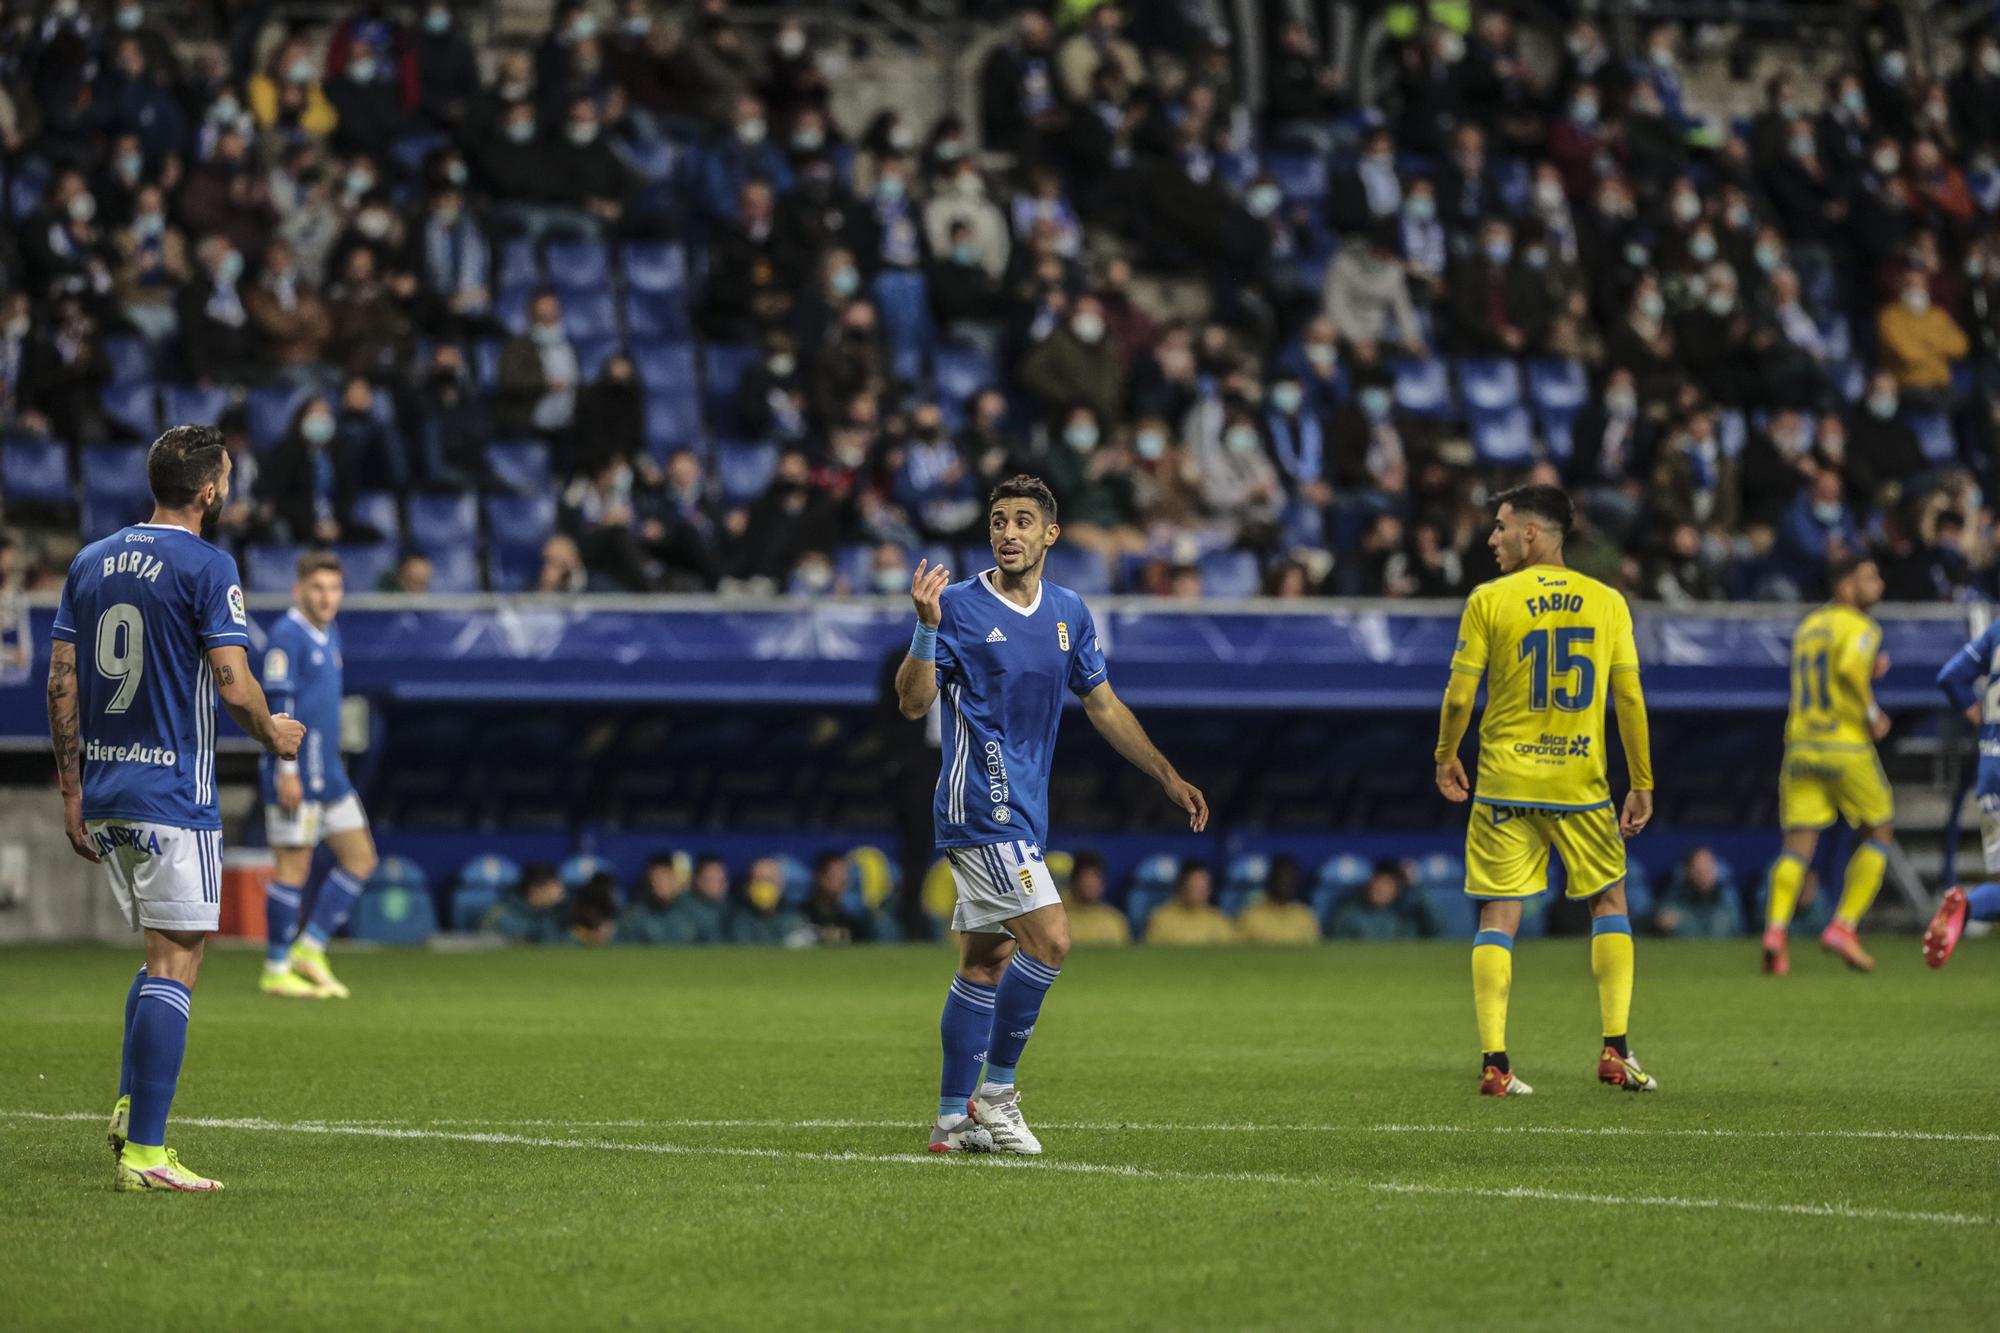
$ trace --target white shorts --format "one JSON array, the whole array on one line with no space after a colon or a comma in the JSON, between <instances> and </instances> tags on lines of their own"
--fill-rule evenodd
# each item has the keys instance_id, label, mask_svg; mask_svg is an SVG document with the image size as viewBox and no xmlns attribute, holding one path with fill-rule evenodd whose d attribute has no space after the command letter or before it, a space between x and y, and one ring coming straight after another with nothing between
<instances>
[{"instance_id":1,"label":"white shorts","mask_svg":"<svg viewBox=\"0 0 2000 1333\"><path fill-rule=\"evenodd\" d=\"M1985 867L1988 874L2000 874L2000 795L1986 795L1979 798Z\"/></svg>"},{"instance_id":2,"label":"white shorts","mask_svg":"<svg viewBox=\"0 0 2000 1333\"><path fill-rule=\"evenodd\" d=\"M1000 923L1061 902L1039 847L1031 842L1017 841L944 849L952 868L957 893L951 928L959 932L1006 933L995 929Z\"/></svg>"},{"instance_id":3,"label":"white shorts","mask_svg":"<svg viewBox=\"0 0 2000 1333\"><path fill-rule=\"evenodd\" d=\"M220 830L194 830L122 819L90 820L85 827L102 858L119 906L133 929L149 928L172 931L214 932L219 926L222 873L222 835Z\"/></svg>"},{"instance_id":4,"label":"white shorts","mask_svg":"<svg viewBox=\"0 0 2000 1333\"><path fill-rule=\"evenodd\" d=\"M274 803L265 807L268 843L274 848L314 848L326 836L366 829L367 821L357 793L351 791L332 803L304 801L289 815Z\"/></svg>"}]
</instances>

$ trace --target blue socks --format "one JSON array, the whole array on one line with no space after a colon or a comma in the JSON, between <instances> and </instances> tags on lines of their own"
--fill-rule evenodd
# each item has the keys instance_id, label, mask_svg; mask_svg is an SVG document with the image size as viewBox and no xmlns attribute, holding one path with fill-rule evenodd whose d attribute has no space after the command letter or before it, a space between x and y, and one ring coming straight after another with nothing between
<instances>
[{"instance_id":1,"label":"blue socks","mask_svg":"<svg viewBox=\"0 0 2000 1333\"><path fill-rule=\"evenodd\" d=\"M302 887L272 882L266 889L267 942L267 965L282 967L287 966L289 947L297 931L302 899Z\"/></svg>"},{"instance_id":2,"label":"blue socks","mask_svg":"<svg viewBox=\"0 0 2000 1333\"><path fill-rule=\"evenodd\" d=\"M315 946L323 948L348 920L362 892L362 884L343 869L337 868L330 872L319 891L311 917L301 935Z\"/></svg>"},{"instance_id":3,"label":"blue socks","mask_svg":"<svg viewBox=\"0 0 2000 1333\"><path fill-rule=\"evenodd\" d=\"M131 1113L128 1140L143 1147L158 1147L165 1143L165 1127L183 1060L192 994L187 987L172 979L148 977L139 984L139 992L127 1045L131 1055Z\"/></svg>"},{"instance_id":4,"label":"blue socks","mask_svg":"<svg viewBox=\"0 0 2000 1333\"><path fill-rule=\"evenodd\" d=\"M1987 882L1978 885L1968 892L1968 915L1971 919L1983 921L2000 920L2000 883Z\"/></svg>"},{"instance_id":5,"label":"blue socks","mask_svg":"<svg viewBox=\"0 0 2000 1333\"><path fill-rule=\"evenodd\" d=\"M141 965L129 989L125 1004L120 1078L118 1095L122 1098L131 1095L134 1055L133 1028L142 988L148 977L147 968Z\"/></svg>"},{"instance_id":6,"label":"blue socks","mask_svg":"<svg viewBox=\"0 0 2000 1333\"><path fill-rule=\"evenodd\" d=\"M965 1115L967 1101L976 1090L995 1011L996 989L955 975L950 987L941 1022L943 1057L938 1113L940 1120L956 1119Z\"/></svg>"},{"instance_id":7,"label":"blue socks","mask_svg":"<svg viewBox=\"0 0 2000 1333\"><path fill-rule=\"evenodd\" d=\"M1033 1030L1047 993L1060 974L1060 969L1049 966L1018 950L997 988L984 1079L986 1084L1004 1087L1013 1085L1019 1059Z\"/></svg>"}]
</instances>

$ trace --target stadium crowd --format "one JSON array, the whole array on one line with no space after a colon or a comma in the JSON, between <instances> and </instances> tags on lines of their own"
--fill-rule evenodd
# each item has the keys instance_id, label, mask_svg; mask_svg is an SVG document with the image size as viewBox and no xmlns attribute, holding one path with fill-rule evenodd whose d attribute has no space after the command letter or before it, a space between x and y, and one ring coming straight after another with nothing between
<instances>
[{"instance_id":1,"label":"stadium crowd","mask_svg":"<svg viewBox=\"0 0 2000 1333\"><path fill-rule=\"evenodd\" d=\"M720 0L665 11L642 0L561 0L533 48L477 49L451 3L363 4L329 28L239 27L226 49L184 44L138 1L47 0L0 13L0 134L10 226L0 230L0 480L8 521L30 531L22 578L52 587L77 540L131 520L145 489L130 460L162 421L215 420L228 432L236 479L219 530L266 586L283 586L297 546L334 544L384 589L882 591L904 588L916 552L979 547L986 486L1019 469L1046 476L1064 507L1064 582L1156 594L1455 596L1489 571L1481 503L1493 485L1530 474L1567 483L1588 515L1571 560L1639 596L1668 602L1814 596L1830 555L1873 548L1898 600L1994 592L1989 484L2000 361L2000 36L1977 33L1947 69L1921 66L1894 5L1866 5L1852 56L1826 78L1771 75L1759 114L1731 122L1695 95L1682 29L1660 24L1625 51L1590 19L1528 35L1498 6L1398 39L1388 96L1361 108L1302 22L1270 32L1266 105L1246 106L1228 32L1188 21L1202 6L1074 1L1017 12L979 71L977 118L835 120L828 85L849 54L807 14L753 31Z\"/></svg>"},{"instance_id":2,"label":"stadium crowd","mask_svg":"<svg viewBox=\"0 0 2000 1333\"><path fill-rule=\"evenodd\" d=\"M446 920L518 943L544 945L843 945L941 937L950 915L953 887L943 861L919 890L922 912L906 912L879 850L820 852L809 867L789 856L757 856L736 877L718 855L663 851L650 857L629 885L621 885L617 868L594 857L520 867L490 856L471 863L454 888ZM1460 862L1450 856L1369 861L1350 855L1333 856L1311 873L1290 854L1238 857L1221 874L1201 860L1154 856L1127 876L1116 904L1103 856L1086 850L1048 854L1076 944L1087 946L1304 945L1327 939L1388 940L1461 936L1470 930ZM1731 867L1705 846L1685 854L1657 895L1637 862L1632 877L1633 916L1661 936L1721 938L1743 936L1756 902L1744 899ZM1815 879L1804 892L1796 929L1818 931L1831 916ZM1544 901L1532 914L1531 931L1548 930ZM390 882L400 873L392 863L381 873ZM1587 931L1581 916L1566 925Z\"/></svg>"}]
</instances>

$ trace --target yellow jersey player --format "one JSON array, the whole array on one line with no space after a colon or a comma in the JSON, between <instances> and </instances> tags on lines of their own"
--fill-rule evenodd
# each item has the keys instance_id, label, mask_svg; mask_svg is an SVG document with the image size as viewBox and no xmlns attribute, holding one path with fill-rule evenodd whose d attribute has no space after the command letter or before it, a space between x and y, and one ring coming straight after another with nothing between
<instances>
[{"instance_id":1,"label":"yellow jersey player","mask_svg":"<svg viewBox=\"0 0 2000 1333\"><path fill-rule=\"evenodd\" d=\"M1859 831L1861 840L1848 862L1836 915L1821 936L1821 945L1859 971L1872 970L1873 960L1861 947L1855 928L1880 889L1892 836L1893 797L1874 745L1889 731L1889 720L1873 700L1873 682L1888 666L1880 652L1881 632L1867 612L1881 600L1885 585L1875 563L1863 557L1837 561L1830 570L1833 601L1805 618L1795 634L1791 660L1791 698L1779 795L1784 849L1771 871L1763 949L1764 971L1781 976L1789 970L1786 936L1820 832L1840 816Z\"/></svg>"},{"instance_id":2,"label":"yellow jersey player","mask_svg":"<svg viewBox=\"0 0 2000 1333\"><path fill-rule=\"evenodd\" d=\"M1482 1052L1481 1095L1527 1095L1533 1089L1511 1070L1505 1038L1513 946L1525 900L1546 890L1550 848L1562 855L1570 899L1588 901L1592 919L1591 959L1599 993L1603 1037L1598 1066L1599 1081L1632 1092L1656 1091L1659 1085L1631 1054L1627 1038L1635 956L1625 894L1626 859L1623 841L1644 829L1653 811L1649 737L1630 611L1620 593L1563 565L1563 545L1575 517L1570 499L1556 486L1529 485L1500 494L1490 542L1503 576L1474 590L1465 608L1443 705L1435 759L1437 786L1453 802L1473 801L1467 837L1467 894L1481 903L1472 959L1475 1007ZM1611 699L1626 754L1630 789L1620 814L1614 814L1607 779L1604 728L1606 695ZM1458 753L1482 675L1488 680L1476 788L1470 788Z\"/></svg>"}]
</instances>

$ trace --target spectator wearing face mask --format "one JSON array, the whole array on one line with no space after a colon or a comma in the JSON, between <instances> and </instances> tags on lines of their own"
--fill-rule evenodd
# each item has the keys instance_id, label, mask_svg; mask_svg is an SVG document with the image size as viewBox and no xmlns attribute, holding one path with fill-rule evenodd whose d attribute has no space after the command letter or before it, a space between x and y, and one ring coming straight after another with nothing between
<instances>
[{"instance_id":1,"label":"spectator wearing face mask","mask_svg":"<svg viewBox=\"0 0 2000 1333\"><path fill-rule=\"evenodd\" d=\"M484 398L472 391L462 356L457 346L447 341L436 346L418 389L410 428L414 450L414 462L422 483L432 490L455 491L472 488L485 480L483 445L493 436Z\"/></svg>"},{"instance_id":2,"label":"spectator wearing face mask","mask_svg":"<svg viewBox=\"0 0 2000 1333\"><path fill-rule=\"evenodd\" d=\"M270 505L285 537L295 544L327 544L375 538L372 530L364 534L350 513L361 482L356 460L338 436L338 422L332 403L317 396L301 405L287 434L273 450L259 482L259 500Z\"/></svg>"},{"instance_id":3,"label":"spectator wearing face mask","mask_svg":"<svg viewBox=\"0 0 2000 1333\"><path fill-rule=\"evenodd\" d=\"M449 185L434 193L409 239L409 253L403 258L403 267L419 276L426 327L448 337L478 336L495 328L491 310L492 254L482 229L466 210L463 190Z\"/></svg>"},{"instance_id":4,"label":"spectator wearing face mask","mask_svg":"<svg viewBox=\"0 0 2000 1333\"><path fill-rule=\"evenodd\" d=\"M447 0L425 0L421 7L416 32L408 44L418 91L416 112L432 126L450 132L466 124L478 102L481 86L477 57Z\"/></svg>"},{"instance_id":5,"label":"spectator wearing face mask","mask_svg":"<svg viewBox=\"0 0 2000 1333\"><path fill-rule=\"evenodd\" d=\"M407 364L414 347L414 330L407 313L410 300L416 293L416 280L409 274L378 269L372 248L357 246L348 252L344 265L324 293L335 325L328 351L330 358L350 373L381 376Z\"/></svg>"},{"instance_id":6,"label":"spectator wearing face mask","mask_svg":"<svg viewBox=\"0 0 2000 1333\"><path fill-rule=\"evenodd\" d=\"M1011 246L1006 220L988 195L985 179L974 161L967 157L954 164L948 179L924 207L923 220L925 234L933 254L948 254L953 244L952 225L962 221L968 229L967 242L974 246L977 263L996 282L1007 270Z\"/></svg>"},{"instance_id":7,"label":"spectator wearing face mask","mask_svg":"<svg viewBox=\"0 0 2000 1333\"><path fill-rule=\"evenodd\" d=\"M208 236L196 250L201 271L181 294L178 323L183 370L192 380L210 382L240 378L252 372L259 359L256 333L243 303L240 287L244 266L242 254L223 236Z\"/></svg>"},{"instance_id":8,"label":"spectator wearing face mask","mask_svg":"<svg viewBox=\"0 0 2000 1333\"><path fill-rule=\"evenodd\" d=\"M1827 564L1860 549L1861 537L1853 515L1844 500L1841 476L1829 469L1821 469L1795 499L1780 527L1778 553L1797 585L1809 597L1825 592Z\"/></svg>"},{"instance_id":9,"label":"spectator wearing face mask","mask_svg":"<svg viewBox=\"0 0 2000 1333\"><path fill-rule=\"evenodd\" d=\"M1876 371L1869 381L1868 391L1850 429L1846 457L1846 475L1860 504L1874 504L1887 486L1916 477L1929 467L1912 427L1901 416L1904 398L1896 375L1885 367Z\"/></svg>"},{"instance_id":10,"label":"spectator wearing face mask","mask_svg":"<svg viewBox=\"0 0 2000 1333\"><path fill-rule=\"evenodd\" d=\"M776 201L776 237L785 264L794 274L810 273L826 253L835 248L857 254L874 250L873 220L866 208L840 179L832 159L823 151L802 154L798 160L796 188Z\"/></svg>"},{"instance_id":11,"label":"spectator wearing face mask","mask_svg":"<svg viewBox=\"0 0 2000 1333\"><path fill-rule=\"evenodd\" d=\"M947 340L981 349L996 360L1000 356L1007 302L999 282L983 267L972 227L964 218L952 219L942 246L935 249L926 275L933 316Z\"/></svg>"},{"instance_id":12,"label":"spectator wearing face mask","mask_svg":"<svg viewBox=\"0 0 2000 1333\"><path fill-rule=\"evenodd\" d=\"M1329 424L1329 474L1336 491L1357 494L1372 492L1392 498L1406 493L1413 466L1430 454L1431 446L1420 422L1396 410L1388 376L1380 371L1364 371L1357 376L1356 392L1348 403L1336 411Z\"/></svg>"},{"instance_id":13,"label":"spectator wearing face mask","mask_svg":"<svg viewBox=\"0 0 2000 1333\"><path fill-rule=\"evenodd\" d=\"M750 867L742 887L741 900L728 914L726 928L727 941L732 944L754 946L800 946L823 942L825 938L818 924L809 922L801 913L785 903L782 876L774 858L761 858Z\"/></svg>"},{"instance_id":14,"label":"spectator wearing face mask","mask_svg":"<svg viewBox=\"0 0 2000 1333\"><path fill-rule=\"evenodd\" d=\"M1676 340L1683 366L1713 401L1727 407L1744 408L1764 402L1763 357L1776 343L1776 332L1754 308L1741 301L1735 270L1723 263L1714 263L1702 275L1704 293L1700 304L1682 314L1676 322Z\"/></svg>"},{"instance_id":15,"label":"spectator wearing face mask","mask_svg":"<svg viewBox=\"0 0 2000 1333\"><path fill-rule=\"evenodd\" d=\"M251 77L245 90L247 107L261 131L276 131L289 140L326 140L337 128L339 116L321 81L320 63L305 38L296 35L279 44L261 71Z\"/></svg>"},{"instance_id":16,"label":"spectator wearing face mask","mask_svg":"<svg viewBox=\"0 0 2000 1333\"><path fill-rule=\"evenodd\" d=\"M1642 414L1635 380L1630 369L1611 370L1600 393L1592 396L1573 422L1571 455L1563 479L1599 527L1621 542L1633 533L1644 506L1644 490L1640 480L1650 472L1656 448L1656 429Z\"/></svg>"},{"instance_id":17,"label":"spectator wearing face mask","mask_svg":"<svg viewBox=\"0 0 2000 1333\"><path fill-rule=\"evenodd\" d=\"M740 382L734 406L735 423L750 440L795 443L804 438L808 429L807 406L799 361L790 335L776 330L763 338L763 358L749 369Z\"/></svg>"},{"instance_id":18,"label":"spectator wearing face mask","mask_svg":"<svg viewBox=\"0 0 2000 1333\"><path fill-rule=\"evenodd\" d=\"M647 457L644 424L644 404L632 357L621 353L608 359L597 379L579 389L574 420L576 444L575 462L580 471L596 471L606 459L616 457L643 461L646 468L653 466Z\"/></svg>"},{"instance_id":19,"label":"spectator wearing face mask","mask_svg":"<svg viewBox=\"0 0 2000 1333\"><path fill-rule=\"evenodd\" d=\"M500 364L493 393L493 425L508 439L518 439L536 435L565 440L576 415L576 391L584 376L574 348L562 327L562 301L552 291L537 292L528 307L528 331L523 337L511 338L500 347Z\"/></svg>"},{"instance_id":20,"label":"spectator wearing face mask","mask_svg":"<svg viewBox=\"0 0 2000 1333\"><path fill-rule=\"evenodd\" d=\"M625 454L606 456L593 471L579 474L563 492L560 526L575 540L589 574L626 591L647 591L654 585L640 543L640 521L635 492L638 485L637 473Z\"/></svg>"},{"instance_id":21,"label":"spectator wearing face mask","mask_svg":"<svg viewBox=\"0 0 2000 1333\"><path fill-rule=\"evenodd\" d=\"M820 350L811 368L811 404L815 420L824 424L840 423L857 399L866 398L869 421L851 424L873 426L874 405L887 385L887 357L881 341L879 323L874 306L858 299L843 308L831 337Z\"/></svg>"},{"instance_id":22,"label":"spectator wearing face mask","mask_svg":"<svg viewBox=\"0 0 2000 1333\"><path fill-rule=\"evenodd\" d=\"M739 99L754 92L768 81L768 73L761 49L756 48L728 18L726 0L701 0L682 48L679 70L701 112L717 124L727 126L732 119L731 110Z\"/></svg>"},{"instance_id":23,"label":"spectator wearing face mask","mask_svg":"<svg viewBox=\"0 0 2000 1333\"><path fill-rule=\"evenodd\" d=\"M1087 408L1078 407L1067 413L1040 466L1040 474L1059 498L1063 516L1062 541L1112 558L1145 551L1148 541L1138 522L1138 502L1133 473L1133 455L1122 432L1111 430Z\"/></svg>"},{"instance_id":24,"label":"spectator wearing face mask","mask_svg":"<svg viewBox=\"0 0 2000 1333\"><path fill-rule=\"evenodd\" d=\"M632 176L605 139L597 104L592 98L580 96L569 100L558 150L562 164L557 183L548 194L559 205L580 211L588 228L616 228L622 223L632 190Z\"/></svg>"},{"instance_id":25,"label":"spectator wearing face mask","mask_svg":"<svg viewBox=\"0 0 2000 1333\"><path fill-rule=\"evenodd\" d=\"M1225 388L1201 398L1182 426L1182 436L1198 465L1202 499L1233 543L1254 547L1268 545L1274 538L1284 498L1282 482L1259 430L1250 385L1234 377Z\"/></svg>"},{"instance_id":26,"label":"spectator wearing face mask","mask_svg":"<svg viewBox=\"0 0 2000 1333\"><path fill-rule=\"evenodd\" d=\"M1460 265L1449 285L1452 338L1460 354L1488 356L1521 356L1540 343L1551 315L1540 280L1515 260L1513 230L1505 220L1491 219L1481 227L1479 250Z\"/></svg>"},{"instance_id":27,"label":"spectator wearing face mask","mask_svg":"<svg viewBox=\"0 0 2000 1333\"><path fill-rule=\"evenodd\" d=\"M761 580L773 585L783 580L807 551L828 551L837 543L837 516L829 498L812 484L811 462L802 450L788 449L781 453L772 483L750 504L742 524L742 535L735 548L735 571L738 578Z\"/></svg>"},{"instance_id":28,"label":"spectator wearing face mask","mask_svg":"<svg viewBox=\"0 0 2000 1333\"><path fill-rule=\"evenodd\" d=\"M734 218L744 184L753 179L767 181L780 196L790 190L795 182L784 152L771 142L765 109L760 99L747 94L735 99L727 126L714 137L703 155L696 190L698 204L707 216L721 221Z\"/></svg>"},{"instance_id":29,"label":"spectator wearing face mask","mask_svg":"<svg viewBox=\"0 0 2000 1333\"><path fill-rule=\"evenodd\" d=\"M776 225L775 204L769 183L756 179L745 184L734 222L719 223L711 237L709 273L697 317L704 334L719 341L741 343L756 342L764 332L780 327L790 315L792 299L800 275L791 269L792 256L782 244Z\"/></svg>"},{"instance_id":30,"label":"spectator wearing face mask","mask_svg":"<svg viewBox=\"0 0 2000 1333\"><path fill-rule=\"evenodd\" d=\"M1328 204L1329 216L1335 228L1343 233L1370 233L1379 226L1396 218L1403 206L1403 185L1395 162L1395 140L1387 130L1378 129L1369 133L1354 169L1331 182Z\"/></svg>"},{"instance_id":31,"label":"spectator wearing face mask","mask_svg":"<svg viewBox=\"0 0 2000 1333\"><path fill-rule=\"evenodd\" d=\"M922 403L913 412L910 433L897 452L891 489L892 499L909 515L926 541L955 542L975 533L983 524L983 505L971 471L957 443L945 432L939 410L934 403ZM902 585L909 583L905 570Z\"/></svg>"},{"instance_id":32,"label":"spectator wearing face mask","mask_svg":"<svg viewBox=\"0 0 2000 1333\"><path fill-rule=\"evenodd\" d=\"M1120 73L1128 84L1137 85L1145 81L1146 69L1138 48L1123 36L1125 15L1117 3L1104 3L1093 9L1078 31L1061 43L1056 52L1057 79L1062 95L1072 103L1084 101L1099 70L1108 65Z\"/></svg>"},{"instance_id":33,"label":"spectator wearing face mask","mask_svg":"<svg viewBox=\"0 0 2000 1333\"><path fill-rule=\"evenodd\" d=\"M406 98L397 78L386 67L386 53L365 39L351 42L344 61L337 64L330 50L328 68L331 82L326 94L339 118L331 142L342 152L375 151L414 131L419 125L407 113L406 107L415 105L415 97Z\"/></svg>"},{"instance_id":34,"label":"spectator wearing face mask","mask_svg":"<svg viewBox=\"0 0 2000 1333\"><path fill-rule=\"evenodd\" d=\"M1047 15L1031 8L1018 13L1010 39L994 48L984 60L979 74L982 142L991 150L1009 152L1024 162L1039 162L1050 152L1053 140L1061 133L1066 117L1064 101L1055 82L1053 28Z\"/></svg>"},{"instance_id":35,"label":"spectator wearing face mask","mask_svg":"<svg viewBox=\"0 0 2000 1333\"><path fill-rule=\"evenodd\" d=\"M1023 390L1051 417L1077 404L1089 409L1099 421L1116 419L1124 405L1125 377L1116 349L1109 343L1104 308L1094 296L1083 296L1077 300L1068 319L1033 346L1019 365L1017 378Z\"/></svg>"},{"instance_id":36,"label":"spectator wearing face mask","mask_svg":"<svg viewBox=\"0 0 2000 1333\"><path fill-rule=\"evenodd\" d=\"M1574 85L1560 114L1550 127L1547 149L1549 160L1559 174L1566 194L1581 209L1607 176L1623 174L1629 167L1629 153L1621 139L1614 139L1605 133L1602 91L1595 82L1585 81Z\"/></svg>"},{"instance_id":37,"label":"spectator wearing face mask","mask_svg":"<svg viewBox=\"0 0 2000 1333\"><path fill-rule=\"evenodd\" d=\"M659 566L666 591L714 591L724 574L723 547L727 532L727 518L710 492L701 459L693 450L680 449L668 457L661 482L648 501L649 516L641 531L649 556Z\"/></svg>"},{"instance_id":38,"label":"spectator wearing face mask","mask_svg":"<svg viewBox=\"0 0 2000 1333\"><path fill-rule=\"evenodd\" d=\"M1929 411L1948 408L1953 367L1967 357L1971 347L1964 331L1948 312L1934 303L1926 277L1917 271L1906 274L1896 302L1884 305L1878 314L1877 329L1883 367L1891 375L1904 400Z\"/></svg>"},{"instance_id":39,"label":"spectator wearing face mask","mask_svg":"<svg viewBox=\"0 0 2000 1333\"><path fill-rule=\"evenodd\" d=\"M176 294L193 276L185 235L167 219L163 193L158 186L146 185L137 192L130 224L114 236L113 298L125 318L155 345L173 336L177 326Z\"/></svg>"},{"instance_id":40,"label":"spectator wearing face mask","mask_svg":"<svg viewBox=\"0 0 2000 1333\"><path fill-rule=\"evenodd\" d=\"M1683 378L1665 298L1655 277L1646 274L1632 291L1623 317L1613 326L1607 341L1608 366L1632 373L1642 406L1668 402Z\"/></svg>"},{"instance_id":41,"label":"spectator wearing face mask","mask_svg":"<svg viewBox=\"0 0 2000 1333\"><path fill-rule=\"evenodd\" d=\"M1281 474L1291 503L1317 514L1333 501L1330 442L1325 422L1297 374L1280 370L1270 387L1264 402L1263 432Z\"/></svg>"},{"instance_id":42,"label":"spectator wearing face mask","mask_svg":"<svg viewBox=\"0 0 2000 1333\"><path fill-rule=\"evenodd\" d=\"M91 98L91 117L102 130L137 134L146 153L156 161L179 151L185 136L185 121L178 101L150 64L143 45L136 36L121 32L111 44L110 59L101 70Z\"/></svg>"}]
</instances>

